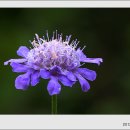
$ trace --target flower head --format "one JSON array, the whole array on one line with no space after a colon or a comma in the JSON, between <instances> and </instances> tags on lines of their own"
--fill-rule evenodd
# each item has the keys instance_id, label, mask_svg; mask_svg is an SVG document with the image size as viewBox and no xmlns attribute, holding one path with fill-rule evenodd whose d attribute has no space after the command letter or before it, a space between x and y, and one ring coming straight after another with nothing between
<instances>
[{"instance_id":1,"label":"flower head","mask_svg":"<svg viewBox=\"0 0 130 130\"><path fill-rule=\"evenodd\" d=\"M61 86L59 82L59 81L65 86L72 87L74 83L78 80L81 85L82 90L86 92L90 89L90 86L87 80L88 80L92 81L96 79L96 72L92 70L90 70L86 68L81 68L83 62L84 63L95 63L99 65L101 61L102 63L102 58L89 58L83 53L83 49L77 48L79 49L76 49L79 42L75 40L70 43L71 34L70 36L66 36L65 40L62 39L62 33L61 35L57 34L57 30L53 35L51 39L50 40L47 32L47 38L41 38L36 34L34 39L31 43L33 47L33 48L29 49L25 46L20 46L18 50L17 49L17 54L22 58L18 59L9 59L11 60L5 62L4 65L8 65L10 63L11 66L14 72L21 73L25 73L18 76L15 81L15 87L18 89L27 90L30 85L34 86L38 84L40 80L40 78L46 79L50 79L48 84L47 89L50 95L52 95L59 94L61 90Z\"/></svg>"}]
</instances>

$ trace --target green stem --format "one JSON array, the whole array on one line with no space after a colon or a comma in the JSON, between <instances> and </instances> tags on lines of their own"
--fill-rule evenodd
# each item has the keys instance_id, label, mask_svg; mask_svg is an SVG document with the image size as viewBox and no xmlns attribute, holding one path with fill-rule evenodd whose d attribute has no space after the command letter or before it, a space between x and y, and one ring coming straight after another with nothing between
<instances>
[{"instance_id":1,"label":"green stem","mask_svg":"<svg viewBox=\"0 0 130 130\"><path fill-rule=\"evenodd\" d=\"M52 109L52 114L57 114L57 95L53 95L51 100L52 100L51 104L52 106L51 105Z\"/></svg>"}]
</instances>

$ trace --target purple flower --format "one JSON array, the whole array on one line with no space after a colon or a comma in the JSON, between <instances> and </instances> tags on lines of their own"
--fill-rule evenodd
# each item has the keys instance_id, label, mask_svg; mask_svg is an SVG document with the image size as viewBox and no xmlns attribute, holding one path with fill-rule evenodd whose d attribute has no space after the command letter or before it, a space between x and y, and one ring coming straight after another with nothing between
<instances>
[{"instance_id":1,"label":"purple flower","mask_svg":"<svg viewBox=\"0 0 130 130\"><path fill-rule=\"evenodd\" d=\"M8 65L10 62L13 72L22 73L24 73L17 77L15 81L15 85L16 89L27 90L30 85L34 86L38 84L40 80L40 78L46 79L50 79L48 84L47 89L50 95L52 95L59 94L61 90L61 86L59 82L60 82L65 86L72 87L74 83L78 80L81 85L82 90L85 92L89 90L90 86L87 80L88 80L92 81L96 79L96 72L92 70L90 70L86 68L81 68L83 62L86 63L95 63L99 65L101 61L102 63L102 58L89 58L83 53L83 49L77 48L79 49L76 49L78 44L77 40L70 42L71 34L70 36L66 36L66 40L62 40L62 35L57 34L57 30L55 35L53 32L53 36L50 40L47 32L47 39L43 38L39 38L39 37L36 33L36 37L31 43L33 47L32 49L29 49L25 46L20 46L17 52L17 54L22 58L16 59L12 59L8 61L5 62L4 65Z\"/></svg>"}]
</instances>

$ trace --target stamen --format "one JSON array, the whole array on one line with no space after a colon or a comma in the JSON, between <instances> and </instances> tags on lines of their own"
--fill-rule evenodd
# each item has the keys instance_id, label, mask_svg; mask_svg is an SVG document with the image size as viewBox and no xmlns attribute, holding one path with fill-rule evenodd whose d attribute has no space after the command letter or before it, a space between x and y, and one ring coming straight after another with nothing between
<instances>
[{"instance_id":1,"label":"stamen","mask_svg":"<svg viewBox=\"0 0 130 130\"><path fill-rule=\"evenodd\" d=\"M57 29L56 31L56 40L57 38Z\"/></svg>"},{"instance_id":2,"label":"stamen","mask_svg":"<svg viewBox=\"0 0 130 130\"><path fill-rule=\"evenodd\" d=\"M73 40L70 45L73 46L74 42L74 40Z\"/></svg>"},{"instance_id":3,"label":"stamen","mask_svg":"<svg viewBox=\"0 0 130 130\"><path fill-rule=\"evenodd\" d=\"M82 52L86 47L85 45L82 49Z\"/></svg>"},{"instance_id":4,"label":"stamen","mask_svg":"<svg viewBox=\"0 0 130 130\"><path fill-rule=\"evenodd\" d=\"M69 43L72 35L69 35L68 40Z\"/></svg>"},{"instance_id":5,"label":"stamen","mask_svg":"<svg viewBox=\"0 0 130 130\"><path fill-rule=\"evenodd\" d=\"M85 63L82 63L79 67L83 66Z\"/></svg>"},{"instance_id":6,"label":"stamen","mask_svg":"<svg viewBox=\"0 0 130 130\"><path fill-rule=\"evenodd\" d=\"M74 47L76 45L77 39L74 41Z\"/></svg>"},{"instance_id":7,"label":"stamen","mask_svg":"<svg viewBox=\"0 0 130 130\"><path fill-rule=\"evenodd\" d=\"M48 30L46 31L47 39L49 42Z\"/></svg>"},{"instance_id":8,"label":"stamen","mask_svg":"<svg viewBox=\"0 0 130 130\"><path fill-rule=\"evenodd\" d=\"M32 43L30 39L29 41L30 45Z\"/></svg>"},{"instance_id":9,"label":"stamen","mask_svg":"<svg viewBox=\"0 0 130 130\"><path fill-rule=\"evenodd\" d=\"M68 41L68 36L66 36L66 40L64 41Z\"/></svg>"},{"instance_id":10,"label":"stamen","mask_svg":"<svg viewBox=\"0 0 130 130\"><path fill-rule=\"evenodd\" d=\"M33 47L35 47L34 44L35 39L32 43L30 40L30 44L31 43Z\"/></svg>"},{"instance_id":11,"label":"stamen","mask_svg":"<svg viewBox=\"0 0 130 130\"><path fill-rule=\"evenodd\" d=\"M40 45L42 44L39 38L38 34L35 34L37 40Z\"/></svg>"},{"instance_id":12,"label":"stamen","mask_svg":"<svg viewBox=\"0 0 130 130\"><path fill-rule=\"evenodd\" d=\"M59 41L62 41L62 32L59 39Z\"/></svg>"},{"instance_id":13,"label":"stamen","mask_svg":"<svg viewBox=\"0 0 130 130\"><path fill-rule=\"evenodd\" d=\"M52 40L54 40L55 31L54 33L53 31L53 35Z\"/></svg>"},{"instance_id":14,"label":"stamen","mask_svg":"<svg viewBox=\"0 0 130 130\"><path fill-rule=\"evenodd\" d=\"M60 34L58 34L58 42L60 39Z\"/></svg>"},{"instance_id":15,"label":"stamen","mask_svg":"<svg viewBox=\"0 0 130 130\"><path fill-rule=\"evenodd\" d=\"M77 45L78 45L80 41L78 41L75 46L77 47Z\"/></svg>"}]
</instances>

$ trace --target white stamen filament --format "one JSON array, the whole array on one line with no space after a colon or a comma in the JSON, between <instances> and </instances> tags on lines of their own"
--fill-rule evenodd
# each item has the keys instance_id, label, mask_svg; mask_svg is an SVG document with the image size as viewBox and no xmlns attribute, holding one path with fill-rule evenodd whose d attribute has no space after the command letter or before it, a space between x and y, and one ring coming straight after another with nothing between
<instances>
[{"instance_id":1,"label":"white stamen filament","mask_svg":"<svg viewBox=\"0 0 130 130\"><path fill-rule=\"evenodd\" d=\"M57 29L56 31L56 38L55 40L54 33L53 31L53 36L51 40L49 40L48 31L47 32L47 40L40 38L36 33L36 40L30 43L32 44L34 48L30 50L27 57L28 61L28 63L30 63L38 65L48 69L54 65L63 66L65 67L70 66L78 66L76 67L80 66L80 62L78 57L77 57L75 48L76 48L79 42L77 42L77 38L74 42L73 40L69 46L69 40L70 42L71 34L70 36L66 36L66 40L64 42L62 39L62 35L57 34ZM58 35L58 38L57 36Z\"/></svg>"}]
</instances>

